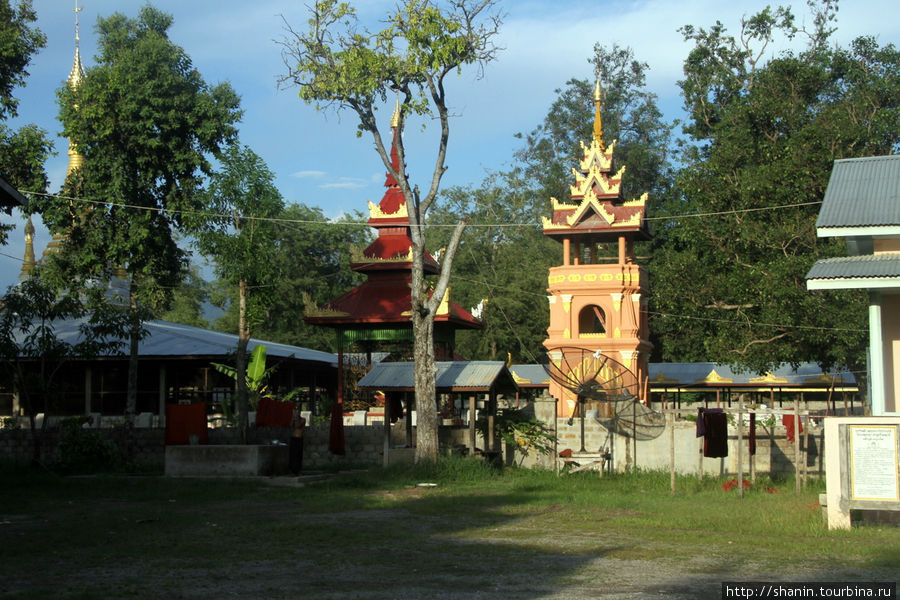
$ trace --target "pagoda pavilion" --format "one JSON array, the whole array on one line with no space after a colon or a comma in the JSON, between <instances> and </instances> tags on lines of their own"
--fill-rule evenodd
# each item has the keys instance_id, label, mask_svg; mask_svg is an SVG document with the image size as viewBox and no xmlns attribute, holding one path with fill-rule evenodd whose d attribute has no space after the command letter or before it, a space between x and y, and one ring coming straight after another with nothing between
<instances>
[{"instance_id":1,"label":"pagoda pavilion","mask_svg":"<svg viewBox=\"0 0 900 600\"><path fill-rule=\"evenodd\" d=\"M634 261L634 242L651 238L645 218L647 194L636 200L624 201L620 190L625 166L613 171L614 142L607 147L604 143L601 117L602 89L598 81L594 95L595 113L591 146L582 144L583 154L579 170L573 169L575 181L570 187L571 199L564 203L552 197L552 217L542 217L544 234L562 242L562 265L550 269L548 279L550 318L548 337L544 342L551 360L559 366L567 349L578 348L582 356L608 357L625 368L617 383L646 403L648 394L646 385L650 349L647 316L648 283L647 270ZM559 401L558 416L572 417L578 409L576 394L558 382L551 380L549 392ZM601 257L603 245L611 245L618 250L613 257ZM590 371L584 364L582 372Z\"/></svg>"},{"instance_id":2,"label":"pagoda pavilion","mask_svg":"<svg viewBox=\"0 0 900 600\"><path fill-rule=\"evenodd\" d=\"M369 356L374 349L398 343L411 345L413 338L411 315L411 293L413 254L409 215L405 197L395 177L388 171L384 186L387 188L379 204L368 203L370 217L367 223L377 231L377 237L358 257L354 257L350 266L352 270L365 274L367 278L365 282L306 315L305 322L332 328L336 331L339 363L339 400L343 399L343 375L345 360L344 352L354 344ZM434 317L435 360L452 360L456 329L480 329L483 325L472 314L451 301L449 287ZM393 170L400 174L400 163L397 145L399 130L399 106L396 106L391 123L393 138L390 156ZM424 274L437 274L440 270L437 262L426 250L424 258Z\"/></svg>"}]
</instances>

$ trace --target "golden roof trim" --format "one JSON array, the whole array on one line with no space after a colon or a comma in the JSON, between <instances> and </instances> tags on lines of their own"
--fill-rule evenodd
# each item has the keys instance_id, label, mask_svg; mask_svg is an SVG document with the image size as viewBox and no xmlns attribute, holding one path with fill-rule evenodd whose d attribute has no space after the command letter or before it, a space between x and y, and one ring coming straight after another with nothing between
<instances>
[{"instance_id":1,"label":"golden roof trim","mask_svg":"<svg viewBox=\"0 0 900 600\"><path fill-rule=\"evenodd\" d=\"M765 375L761 377L751 378L747 381L750 383L787 383L790 381L788 379L775 376L774 374L769 371L767 371Z\"/></svg>"},{"instance_id":2,"label":"golden roof trim","mask_svg":"<svg viewBox=\"0 0 900 600\"><path fill-rule=\"evenodd\" d=\"M725 378L718 374L717 370L713 368L705 378L696 380L695 383L732 383L735 381L733 379Z\"/></svg>"},{"instance_id":3,"label":"golden roof trim","mask_svg":"<svg viewBox=\"0 0 900 600\"><path fill-rule=\"evenodd\" d=\"M369 201L368 204L370 219L408 218L409 215L406 202L401 203L396 212L390 214L383 212L379 204Z\"/></svg>"}]
</instances>

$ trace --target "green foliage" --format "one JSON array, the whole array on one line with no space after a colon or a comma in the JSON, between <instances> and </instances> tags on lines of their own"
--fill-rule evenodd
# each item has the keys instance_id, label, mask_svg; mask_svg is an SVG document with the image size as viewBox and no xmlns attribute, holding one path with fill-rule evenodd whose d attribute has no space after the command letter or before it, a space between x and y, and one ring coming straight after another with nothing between
<instances>
[{"instance_id":1,"label":"green foliage","mask_svg":"<svg viewBox=\"0 0 900 600\"><path fill-rule=\"evenodd\" d=\"M27 68L33 54L45 46L46 38L40 30L31 25L37 20L30 0L0 0L0 177L23 192L43 192L49 183L42 164L52 152L52 144L45 131L33 125L27 125L17 130L10 129L3 123L7 118L16 117L19 100L12 94L16 88L24 85L29 74ZM14 227L0 223L0 245L5 245L8 233Z\"/></svg>"},{"instance_id":2,"label":"green foliage","mask_svg":"<svg viewBox=\"0 0 900 600\"><path fill-rule=\"evenodd\" d=\"M331 223L321 209L300 204L289 204L280 212L274 233L277 251L270 261L275 274L268 284L266 308L254 323L256 337L273 341L327 351L334 351L334 335L331 330L306 324L301 317L312 305L320 306L344 293L361 282L362 277L349 269L352 253L359 252L371 241L371 231L364 223L363 215L356 210ZM219 286L214 302L226 309L226 315L214 326L224 331L237 325L236 297Z\"/></svg>"},{"instance_id":3,"label":"green foliage","mask_svg":"<svg viewBox=\"0 0 900 600\"><path fill-rule=\"evenodd\" d=\"M246 382L250 397L250 405L255 408L258 404L260 398L267 397L267 384L269 376L278 368L277 364L266 368L266 345L259 344L253 348L246 369ZM236 368L228 365L212 362L211 366L221 373L236 380L238 376Z\"/></svg>"},{"instance_id":4,"label":"green foliage","mask_svg":"<svg viewBox=\"0 0 900 600\"><path fill-rule=\"evenodd\" d=\"M160 318L167 321L203 328L209 328L209 323L204 316L204 303L210 300L209 284L201 276L199 270L195 265L191 265L185 278L174 291L171 309L162 314Z\"/></svg>"},{"instance_id":5,"label":"green foliage","mask_svg":"<svg viewBox=\"0 0 900 600\"><path fill-rule=\"evenodd\" d=\"M495 431L508 446L516 449L522 460L530 453L551 454L554 450L555 434L542 422L523 410L510 408L498 410L494 423ZM476 424L483 437L488 437L488 422L486 417L482 415L478 420Z\"/></svg>"},{"instance_id":6,"label":"green foliage","mask_svg":"<svg viewBox=\"0 0 900 600\"><path fill-rule=\"evenodd\" d=\"M122 466L124 462L121 452L114 442L104 437L95 430L82 428L82 424L86 422L87 417L82 416L63 420L60 424L59 440L57 445L58 459L54 467L66 474L79 473L90 473L114 471Z\"/></svg>"},{"instance_id":7,"label":"green foliage","mask_svg":"<svg viewBox=\"0 0 900 600\"><path fill-rule=\"evenodd\" d=\"M500 16L490 14L496 0L451 0L438 5L426 0L407 0L387 13L385 29L373 34L359 28L352 6L335 0L318 0L310 9L307 33L297 33L288 27L289 37L283 42L285 62L289 70L281 81L298 85L300 98L319 107L332 107L338 111L349 109L357 115L359 134L369 133L385 166L398 183L409 211L413 263L411 271L411 318L414 341L416 394L421 398L434 398L434 317L446 291L454 257L466 222L465 215L458 221L443 258L440 275L432 287L426 279L424 263L427 216L436 199L444 171L450 127L445 78L466 65L482 65L494 58L498 49L492 42L499 28ZM438 121L440 129L430 185L423 191L408 182L403 135L393 136L398 164L395 168L380 132L375 114L378 106L396 93L399 108L395 131L402 132L408 115L426 115ZM436 406L431 402L420 403L417 457L436 461L438 451Z\"/></svg>"},{"instance_id":8,"label":"green foliage","mask_svg":"<svg viewBox=\"0 0 900 600\"><path fill-rule=\"evenodd\" d=\"M0 366L17 391L26 414L30 417L33 430L35 426L34 416L40 412L51 415L64 384L56 377L63 365L72 360L118 353L129 326L126 314L109 306L97 289L78 292L64 290L54 286L40 276L42 271L38 268L16 287L11 287L0 301ZM75 340L58 336L59 325L70 320L79 320L78 336Z\"/></svg>"},{"instance_id":9,"label":"green foliage","mask_svg":"<svg viewBox=\"0 0 900 600\"><path fill-rule=\"evenodd\" d=\"M470 225L456 255L454 272L451 278L451 299L465 308L475 307L484 300L482 318L484 329L477 331L462 331L457 333L456 353L474 360L506 360L510 353L517 362L535 362L543 352L542 342L546 335L546 324L549 317L545 291L547 270L559 256L558 245L541 233L538 227L509 226L538 221L539 210L532 204L533 197L520 179L521 171L493 174L486 178L478 189L454 188L446 190L430 221L432 225L451 224L462 214L470 214ZM428 246L439 248L449 243L450 227L432 227Z\"/></svg>"},{"instance_id":10,"label":"green foliage","mask_svg":"<svg viewBox=\"0 0 900 600\"><path fill-rule=\"evenodd\" d=\"M222 169L212 174L208 189L203 195L206 212L192 219L190 223L196 246L204 255L214 260L216 273L220 281L236 286L241 282L254 290L249 296L248 319L254 323L262 320L270 294L268 289L277 274L274 263L279 248L277 244L277 226L271 221L284 210L284 203L274 183L274 175L259 156L248 147L234 144L226 149L221 159Z\"/></svg>"},{"instance_id":11,"label":"green foliage","mask_svg":"<svg viewBox=\"0 0 900 600\"><path fill-rule=\"evenodd\" d=\"M209 155L218 153L221 145L236 135L234 126L240 114L237 97L228 84L207 85L182 49L166 36L172 19L147 4L134 20L117 13L97 23L99 55L77 87L66 85L58 91L63 134L70 139L85 162L67 181L65 193L80 200L44 199L35 205L52 231L69 234L63 253L70 277L111 278L114 269L124 267L130 277L132 303L157 311L170 305L173 288L180 282L186 265L185 252L179 248L172 232L183 226L184 214L201 209L203 176L211 171Z\"/></svg>"},{"instance_id":12,"label":"green foliage","mask_svg":"<svg viewBox=\"0 0 900 600\"><path fill-rule=\"evenodd\" d=\"M457 351L470 359L506 359L510 354L515 362L539 362L545 351L543 345L549 316L546 295L548 269L561 263L560 245L542 234L539 217L548 213L550 197L567 199L572 181L571 168L583 155L581 144L591 138L594 118L593 82L572 79L559 91L543 122L527 135L511 169L487 176L477 189L455 188L445 191L431 223L450 224L461 214L470 214L470 225L456 257L452 279L453 299L466 307L474 307L484 298L483 331L459 333ZM664 201L670 192L672 169L667 151L671 127L663 121L655 96L645 88L647 65L635 60L631 48L595 46L591 61L605 87L602 115L605 141L617 140L616 161L627 166L623 187L629 199L648 192L653 206ZM438 248L450 242L447 227L431 231L429 245Z\"/></svg>"},{"instance_id":13,"label":"green foliage","mask_svg":"<svg viewBox=\"0 0 900 600\"><path fill-rule=\"evenodd\" d=\"M797 32L789 11L768 9L743 21L740 37L731 37L720 23L708 30L687 26L681 32L695 45L685 62L685 79L680 83L690 119L684 130L691 136L677 180L681 196L660 210L664 214L690 215L657 228L658 241L650 268L653 296L651 329L663 340L662 359L675 361L712 360L763 372L782 362L862 365L866 343L865 296L847 292L809 293L805 287L805 274L816 260L845 253L843 243L817 240L815 223L834 159L885 154L895 151L900 143L900 100L896 94L900 56L892 45L880 47L868 37L855 40L849 49L828 46L828 25L833 17L831 2L815 8L808 48L800 52L786 50L763 62L777 31L793 37Z\"/></svg>"},{"instance_id":14,"label":"green foliage","mask_svg":"<svg viewBox=\"0 0 900 600\"><path fill-rule=\"evenodd\" d=\"M26 69L33 54L46 45L46 36L38 29L31 26L37 19L30 0L0 0L0 119L17 116L18 99L13 96L13 91L16 87L24 85L29 74Z\"/></svg>"}]
</instances>

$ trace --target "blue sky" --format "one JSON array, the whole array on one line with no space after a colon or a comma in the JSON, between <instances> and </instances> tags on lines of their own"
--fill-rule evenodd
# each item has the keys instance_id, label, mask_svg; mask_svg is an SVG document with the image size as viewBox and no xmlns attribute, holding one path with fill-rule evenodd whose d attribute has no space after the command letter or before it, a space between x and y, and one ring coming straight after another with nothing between
<instances>
[{"instance_id":1,"label":"blue sky","mask_svg":"<svg viewBox=\"0 0 900 600\"><path fill-rule=\"evenodd\" d=\"M676 2L669 0L612 1L608 0L505 0L499 5L505 16L498 43L504 49L479 80L471 68L451 82L450 101L454 112L444 185L478 185L486 172L503 169L521 143L514 134L531 130L542 120L559 87L572 77L592 78L588 60L596 42L632 47L637 58L650 64L648 83L669 118L679 117L681 103L676 85L688 47L676 29L682 25L710 26L719 19L734 33L739 29L740 18L764 8L767 2L703 0ZM245 113L240 128L240 138L267 162L286 201L321 207L327 216L335 217L348 210L365 210L367 201L378 201L383 193L384 169L368 138L357 138L354 115L320 112L298 100L295 89L278 90L277 77L286 71L278 43L285 33L282 17L298 31L305 31L307 1L265 0L154 0L153 5L175 17L169 37L184 48L208 83L229 81L241 97ZM10 124L37 123L55 137L59 131L55 93L71 69L74 50L74 0L33 0L40 28L47 36L47 46L32 59L27 87L18 90L21 116ZM835 39L842 44L861 34L875 35L881 44L900 42L896 3L892 0L842 0ZM117 11L133 17L144 3L130 0L80 0L81 54L86 69L94 63L96 19ZM406 135L412 181L425 188L430 179L437 126L408 127ZM24 248L21 214L0 215L0 221L20 225L0 252L0 291L16 281ZM383 0L355 1L362 21L377 29L379 20L396 2ZM58 155L47 164L52 193L59 190L66 169L66 140L57 138ZM39 255L50 236L37 221L36 250ZM807 13L805 2L790 2L801 21ZM383 130L389 129L390 107L384 107Z\"/></svg>"}]
</instances>

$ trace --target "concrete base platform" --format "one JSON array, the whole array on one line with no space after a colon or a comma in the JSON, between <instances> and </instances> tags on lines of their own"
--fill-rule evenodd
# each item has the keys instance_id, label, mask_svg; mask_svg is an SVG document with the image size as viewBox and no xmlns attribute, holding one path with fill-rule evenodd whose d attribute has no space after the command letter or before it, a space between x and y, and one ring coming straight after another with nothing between
<instances>
[{"instance_id":1,"label":"concrete base platform","mask_svg":"<svg viewBox=\"0 0 900 600\"><path fill-rule=\"evenodd\" d=\"M269 476L286 474L288 470L288 447L272 445L191 445L187 446L167 446L165 454L165 476L255 476L264 475Z\"/></svg>"}]
</instances>

